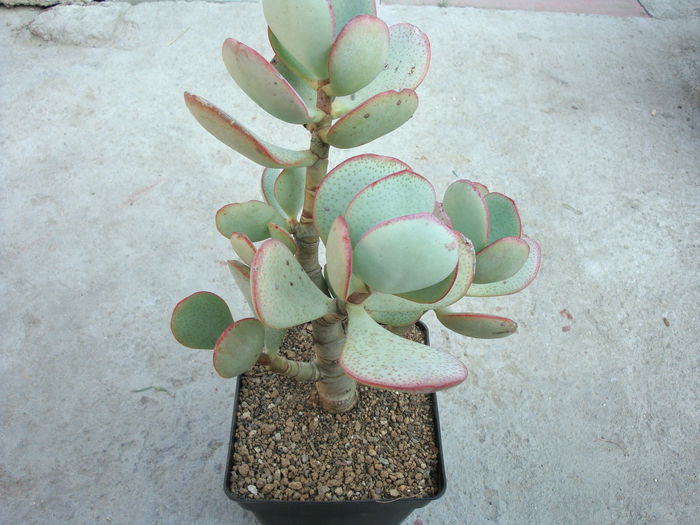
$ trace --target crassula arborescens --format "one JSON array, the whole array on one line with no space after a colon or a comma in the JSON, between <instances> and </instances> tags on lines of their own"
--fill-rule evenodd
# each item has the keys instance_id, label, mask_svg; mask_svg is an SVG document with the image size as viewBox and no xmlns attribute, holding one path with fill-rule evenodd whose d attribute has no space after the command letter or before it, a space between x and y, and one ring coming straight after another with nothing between
<instances>
[{"instance_id":1,"label":"crassula arborescens","mask_svg":"<svg viewBox=\"0 0 700 525\"><path fill-rule=\"evenodd\" d=\"M254 315L235 320L224 300L211 292L198 292L182 300L173 311L171 327L177 341L191 348L213 349L214 367L222 377L235 377L259 363L274 372L316 383L322 406L331 411L348 411L357 401L356 382L400 391L431 392L460 384L468 375L463 363L449 353L409 341L397 335L431 309L446 328L468 337L495 338L512 334L518 325L510 319L491 315L453 311L448 308L467 296L495 296L515 293L531 283L539 269L540 247L523 233L517 207L510 198L472 180L456 180L439 199L432 184L403 161L391 157L369 154L355 156L328 170L329 147L350 148L365 144L398 128L412 116L419 102L415 91L427 73L431 52L428 38L410 23L388 26L376 16L375 1L262 0L273 57L270 61L244 44L230 38L223 43L223 61L234 80L251 99L277 119L306 127L311 136L308 150L291 150L265 142L224 112L198 96L185 94L186 105L202 126L222 142L264 167L261 177L263 199L225 205L216 214L216 227L230 242L239 259L229 261L229 269ZM311 362L292 361L279 354L279 346L288 328L311 321L317 357ZM319 240L325 244L325 266L319 263Z\"/></svg>"}]
</instances>

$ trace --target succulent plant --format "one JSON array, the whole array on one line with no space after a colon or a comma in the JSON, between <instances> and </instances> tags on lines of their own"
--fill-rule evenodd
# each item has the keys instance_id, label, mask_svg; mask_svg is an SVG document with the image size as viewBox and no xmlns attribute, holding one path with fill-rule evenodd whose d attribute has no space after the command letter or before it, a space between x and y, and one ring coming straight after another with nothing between
<instances>
[{"instance_id":1,"label":"succulent plant","mask_svg":"<svg viewBox=\"0 0 700 525\"><path fill-rule=\"evenodd\" d=\"M173 311L171 329L176 339L187 347L213 350L214 369L223 377L236 377L258 363L279 374L316 383L322 407L332 411L346 411L357 403L356 382L401 391L430 392L454 386L467 378L464 364L449 353L413 342L398 335L430 309L447 329L469 337L496 338L514 334L517 324L508 318L449 310L464 297L509 295L523 289L537 276L541 248L523 233L517 207L511 199L479 183L463 179L453 182L439 200L432 184L397 158L368 154L352 157L328 171L329 147L350 148L365 144L403 125L415 112L419 101L415 91L427 73L430 57L429 39L410 23L388 26L377 17L374 0L262 0L274 57L269 61L244 44L230 38L223 43L223 60L230 74L243 91L268 113L285 122L304 125L311 135L308 150L292 150L268 143L218 108L198 96L185 94L186 105L201 125L222 142L265 168L260 176L263 199L229 204L216 212L216 227L230 242L239 259L228 262L231 273L253 313L235 321L225 301L211 292L198 292L182 300ZM291 361L279 353L280 344L288 328L311 321L317 358L308 362ZM319 240L325 245L325 267L319 263Z\"/></svg>"}]
</instances>

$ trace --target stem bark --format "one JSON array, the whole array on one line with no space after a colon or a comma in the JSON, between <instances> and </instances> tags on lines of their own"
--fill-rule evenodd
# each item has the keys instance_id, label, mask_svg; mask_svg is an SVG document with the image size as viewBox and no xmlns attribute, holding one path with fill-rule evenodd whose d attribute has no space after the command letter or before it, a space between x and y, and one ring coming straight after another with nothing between
<instances>
[{"instance_id":1,"label":"stem bark","mask_svg":"<svg viewBox=\"0 0 700 525\"><path fill-rule=\"evenodd\" d=\"M317 91L317 105L326 115L319 123L309 126L311 137L310 149L318 158L315 164L307 168L304 205L299 224L295 229L295 236L298 247L297 256L299 262L309 277L323 292L327 293L326 285L318 258L319 237L313 224L313 206L318 186L328 170L329 145L323 141L319 134L319 130L327 128L331 125L331 98L319 87ZM338 363L345 338L345 333L342 321L344 316L340 309L337 315L327 316L312 322L314 343L316 354L316 364L321 371L322 379L316 382L320 405L331 412L346 412L356 405L358 396L356 382L345 373Z\"/></svg>"}]
</instances>

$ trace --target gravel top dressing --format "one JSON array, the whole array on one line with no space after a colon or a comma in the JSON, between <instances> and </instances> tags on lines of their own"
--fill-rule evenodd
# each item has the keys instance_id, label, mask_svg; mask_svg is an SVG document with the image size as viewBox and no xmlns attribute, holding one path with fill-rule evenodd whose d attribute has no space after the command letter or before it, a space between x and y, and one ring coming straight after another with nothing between
<instances>
[{"instance_id":1,"label":"gravel top dressing","mask_svg":"<svg viewBox=\"0 0 700 525\"><path fill-rule=\"evenodd\" d=\"M438 491L438 451L435 441L432 403L429 395L400 393L359 386L359 406L346 414L330 414L316 405L315 385L277 376L257 366L242 377L237 416L231 483L231 493L250 499L309 501L392 499L407 497L433 497ZM311 359L313 355L311 327L307 326L291 329L282 345L281 353L291 359ZM414 326L409 333L410 339L423 343L423 333Z\"/></svg>"}]
</instances>

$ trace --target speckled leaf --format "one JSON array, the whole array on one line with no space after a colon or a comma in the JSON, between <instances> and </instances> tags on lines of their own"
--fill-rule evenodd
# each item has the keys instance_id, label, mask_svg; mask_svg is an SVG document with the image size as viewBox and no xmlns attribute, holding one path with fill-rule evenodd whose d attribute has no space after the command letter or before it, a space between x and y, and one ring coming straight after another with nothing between
<instances>
[{"instance_id":1,"label":"speckled leaf","mask_svg":"<svg viewBox=\"0 0 700 525\"><path fill-rule=\"evenodd\" d=\"M491 244L499 239L506 237L520 237L522 232L521 227L521 220L515 202L508 197L500 193L488 193L484 198L486 204L488 209L490 225L489 224L488 244Z\"/></svg>"},{"instance_id":2,"label":"speckled leaf","mask_svg":"<svg viewBox=\"0 0 700 525\"><path fill-rule=\"evenodd\" d=\"M285 244L289 250L293 253L297 252L298 247L294 238L287 230L274 223L268 223L268 228L271 238L276 239L280 241Z\"/></svg>"},{"instance_id":3,"label":"speckled leaf","mask_svg":"<svg viewBox=\"0 0 700 525\"><path fill-rule=\"evenodd\" d=\"M517 329L517 323L507 318L492 315L473 313L454 313L443 310L437 310L435 313L440 323L450 330L465 336L484 339L501 338L513 334Z\"/></svg>"},{"instance_id":4,"label":"speckled leaf","mask_svg":"<svg viewBox=\"0 0 700 525\"><path fill-rule=\"evenodd\" d=\"M363 14L376 16L377 12L376 5L374 0L331 0L331 3L334 15L335 27L336 34L340 32L345 25L353 18Z\"/></svg>"},{"instance_id":5,"label":"speckled leaf","mask_svg":"<svg viewBox=\"0 0 700 525\"><path fill-rule=\"evenodd\" d=\"M228 260L227 264L232 275L238 287L252 311L255 311L253 309L250 284L250 267L240 261L234 260Z\"/></svg>"},{"instance_id":6,"label":"speckled leaf","mask_svg":"<svg viewBox=\"0 0 700 525\"><path fill-rule=\"evenodd\" d=\"M221 110L202 98L186 92L185 101L189 110L202 126L215 137L225 144L256 163L268 167L310 166L316 162L316 156L308 150L296 151L273 145L262 140Z\"/></svg>"},{"instance_id":7,"label":"speckled leaf","mask_svg":"<svg viewBox=\"0 0 700 525\"><path fill-rule=\"evenodd\" d=\"M254 256L256 249L252 242L245 234L238 232L233 232L230 238L231 245L234 251L240 258L244 262L248 265L250 264Z\"/></svg>"},{"instance_id":8,"label":"speckled leaf","mask_svg":"<svg viewBox=\"0 0 700 525\"><path fill-rule=\"evenodd\" d=\"M369 84L379 73L385 64L389 48L389 29L383 21L373 16L367 15L362 15L354 18L341 30L331 48L328 65L330 82L324 89L331 95L337 96L348 95L357 91Z\"/></svg>"},{"instance_id":9,"label":"speckled leaf","mask_svg":"<svg viewBox=\"0 0 700 525\"><path fill-rule=\"evenodd\" d=\"M354 273L372 289L385 293L400 293L423 288L441 281L455 269L458 259L458 240L453 232L428 212L391 219L378 224L364 234L354 248L353 265Z\"/></svg>"},{"instance_id":10,"label":"speckled leaf","mask_svg":"<svg viewBox=\"0 0 700 525\"><path fill-rule=\"evenodd\" d=\"M284 211L287 217L292 218L296 218L303 207L306 176L306 168L287 168L278 175L273 188L275 199Z\"/></svg>"},{"instance_id":11,"label":"speckled leaf","mask_svg":"<svg viewBox=\"0 0 700 525\"><path fill-rule=\"evenodd\" d=\"M347 223L342 216L338 216L331 227L326 244L326 253L328 281L335 294L343 301L347 300L350 288L352 271L352 247Z\"/></svg>"},{"instance_id":12,"label":"speckled leaf","mask_svg":"<svg viewBox=\"0 0 700 525\"><path fill-rule=\"evenodd\" d=\"M321 238L325 242L332 223L339 215L343 214L348 204L358 191L374 181L390 174L411 168L406 164L396 158L368 154L353 157L338 165L324 177L318 188L313 210L314 224Z\"/></svg>"},{"instance_id":13,"label":"speckled leaf","mask_svg":"<svg viewBox=\"0 0 700 525\"><path fill-rule=\"evenodd\" d=\"M306 274L288 248L281 242L275 239L269 239L259 247L251 267L251 283L253 306L258 318L267 326L274 328L286 328L310 321L331 313L335 312L335 302L321 292Z\"/></svg>"},{"instance_id":14,"label":"speckled leaf","mask_svg":"<svg viewBox=\"0 0 700 525\"><path fill-rule=\"evenodd\" d=\"M233 321L232 315L225 301L217 295L210 292L197 292L180 301L173 310L170 327L175 339L181 344L188 347L198 349L213 349L220 335Z\"/></svg>"},{"instance_id":15,"label":"speckled leaf","mask_svg":"<svg viewBox=\"0 0 700 525\"><path fill-rule=\"evenodd\" d=\"M222 55L225 66L234 80L245 93L255 102L266 111L275 117L286 122L296 124L305 124L310 122L321 115L312 115L304 101L284 77L264 58L255 50L236 40L229 38L223 44Z\"/></svg>"},{"instance_id":16,"label":"speckled leaf","mask_svg":"<svg viewBox=\"0 0 700 525\"><path fill-rule=\"evenodd\" d=\"M433 212L435 204L435 192L431 183L423 177L407 169L384 177L371 183L357 193L348 204L344 214L348 224L351 240L354 245L365 232L375 225L389 219L412 214Z\"/></svg>"},{"instance_id":17,"label":"speckled leaf","mask_svg":"<svg viewBox=\"0 0 700 525\"><path fill-rule=\"evenodd\" d=\"M223 235L229 239L234 232L239 232L245 234L253 243L268 238L269 234L267 226L267 222L274 222L286 228L285 220L277 213L273 207L261 201L252 200L242 203L235 203L227 205L217 211L215 220L218 231Z\"/></svg>"},{"instance_id":18,"label":"speckled leaf","mask_svg":"<svg viewBox=\"0 0 700 525\"><path fill-rule=\"evenodd\" d=\"M320 120L325 114L316 107L317 101L317 95L316 90L308 80L296 73L285 64L284 61L275 56L270 63L287 81L302 99L313 118L313 122Z\"/></svg>"},{"instance_id":19,"label":"speckled leaf","mask_svg":"<svg viewBox=\"0 0 700 525\"><path fill-rule=\"evenodd\" d=\"M413 324L420 319L424 312L423 310L407 312L377 311L371 310L367 310L371 318L378 323L391 326L408 326Z\"/></svg>"},{"instance_id":20,"label":"speckled leaf","mask_svg":"<svg viewBox=\"0 0 700 525\"><path fill-rule=\"evenodd\" d=\"M285 49L317 79L327 78L327 65L328 55L335 32L333 12L329 0L296 0L292 2L288 0L262 0L264 16L271 30Z\"/></svg>"},{"instance_id":21,"label":"speckled leaf","mask_svg":"<svg viewBox=\"0 0 700 525\"><path fill-rule=\"evenodd\" d=\"M270 45L279 61L285 65L290 71L300 78L312 80L315 79L315 75L309 71L309 69L300 63L281 43L268 26L268 38Z\"/></svg>"},{"instance_id":22,"label":"speckled leaf","mask_svg":"<svg viewBox=\"0 0 700 525\"><path fill-rule=\"evenodd\" d=\"M442 202L436 202L435 207L433 211L433 215L438 218L442 222L454 230L452 222L450 218L445 211Z\"/></svg>"},{"instance_id":23,"label":"speckled leaf","mask_svg":"<svg viewBox=\"0 0 700 525\"><path fill-rule=\"evenodd\" d=\"M450 218L453 228L471 240L477 252L487 245L487 241L489 229L489 216L487 204L474 183L465 179L461 179L452 183L445 192L442 205L445 212Z\"/></svg>"},{"instance_id":24,"label":"speckled leaf","mask_svg":"<svg viewBox=\"0 0 700 525\"><path fill-rule=\"evenodd\" d=\"M509 295L520 291L528 286L535 278L538 274L541 262L541 249L539 244L534 240L524 235L521 237L530 247L528 258L524 265L512 276L506 279L495 282L483 284L472 284L467 293L468 296L479 297L485 297Z\"/></svg>"},{"instance_id":25,"label":"speckled leaf","mask_svg":"<svg viewBox=\"0 0 700 525\"><path fill-rule=\"evenodd\" d=\"M344 149L356 147L372 141L396 129L409 120L416 110L418 105L418 98L415 92L407 88L399 92L391 90L376 95L355 108L333 124L326 136L326 141L333 146Z\"/></svg>"},{"instance_id":26,"label":"speckled leaf","mask_svg":"<svg viewBox=\"0 0 700 525\"><path fill-rule=\"evenodd\" d=\"M233 323L222 333L215 345L213 359L214 368L221 377L228 378L237 376L249 370L256 362L258 358L262 353L264 344L264 327L257 319L247 318Z\"/></svg>"},{"instance_id":27,"label":"speckled leaf","mask_svg":"<svg viewBox=\"0 0 700 525\"><path fill-rule=\"evenodd\" d=\"M478 252L476 256L476 267L474 279L474 283L491 283L505 280L517 273L527 261L529 253L529 245L525 240L515 237L504 237Z\"/></svg>"},{"instance_id":28,"label":"speckled leaf","mask_svg":"<svg viewBox=\"0 0 700 525\"><path fill-rule=\"evenodd\" d=\"M457 385L467 377L467 371L462 362L450 354L406 339L395 335L378 325L361 306L348 304L348 327L347 336L340 360L340 364L347 374L362 383L376 387L403 391L424 393L437 391Z\"/></svg>"},{"instance_id":29,"label":"speckled leaf","mask_svg":"<svg viewBox=\"0 0 700 525\"><path fill-rule=\"evenodd\" d=\"M419 86L427 73L430 60L430 44L427 36L412 24L403 24L392 25L389 29L390 37L390 45L386 63L383 69L370 84L355 93L348 96L336 98L332 104L332 114L334 118L338 118L367 100L379 93L390 90L415 89Z\"/></svg>"}]
</instances>

